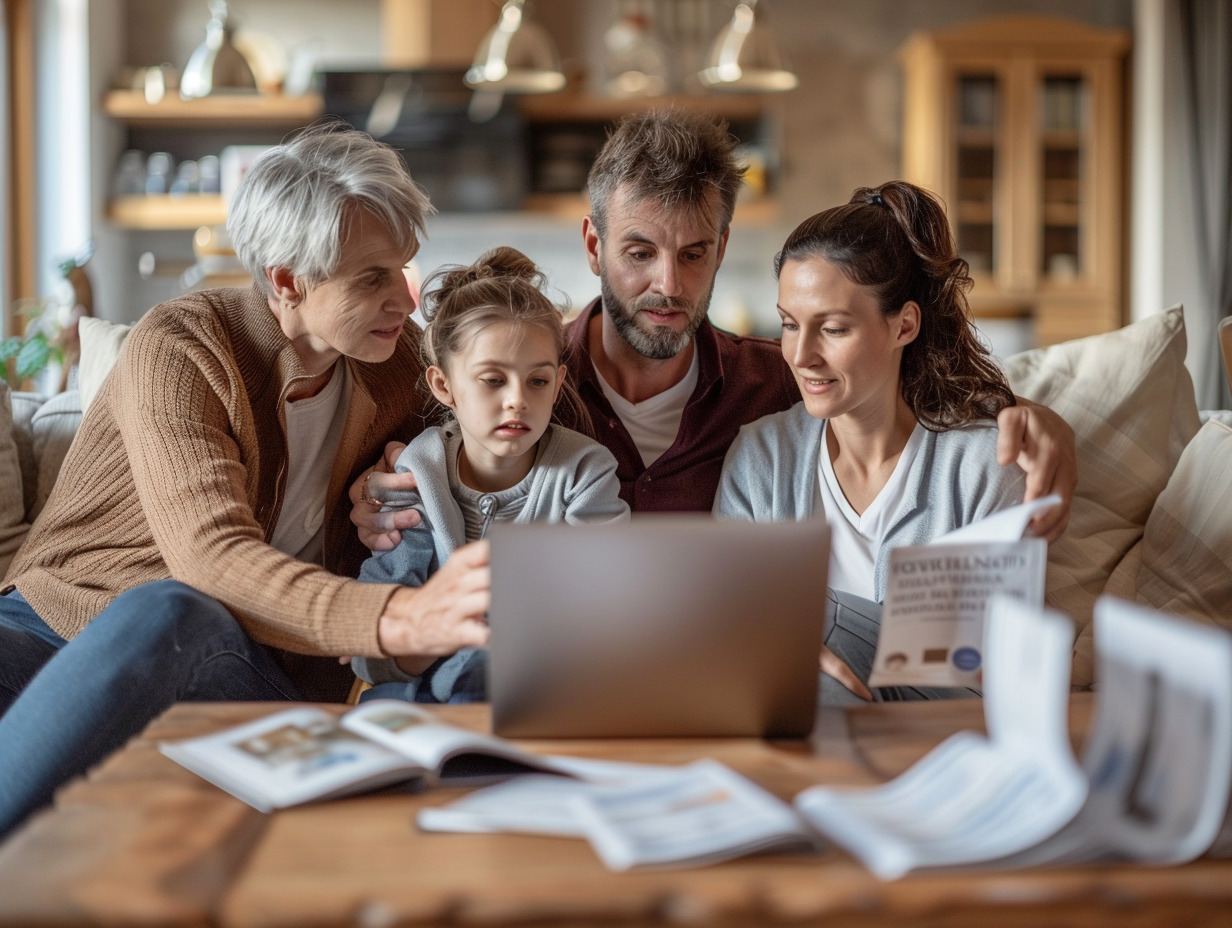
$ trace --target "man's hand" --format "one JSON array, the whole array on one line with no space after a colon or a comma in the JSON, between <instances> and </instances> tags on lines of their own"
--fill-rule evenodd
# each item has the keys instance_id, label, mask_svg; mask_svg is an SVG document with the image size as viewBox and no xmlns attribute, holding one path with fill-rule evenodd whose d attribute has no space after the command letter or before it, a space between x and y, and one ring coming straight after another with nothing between
<instances>
[{"instance_id":1,"label":"man's hand","mask_svg":"<svg viewBox=\"0 0 1232 928\"><path fill-rule=\"evenodd\" d=\"M820 668L822 672L834 678L848 690L864 700L871 701L872 695L870 690L842 660L827 647L823 645L821 650L820 661Z\"/></svg>"},{"instance_id":2,"label":"man's hand","mask_svg":"<svg viewBox=\"0 0 1232 928\"><path fill-rule=\"evenodd\" d=\"M400 541L401 531L418 525L421 519L419 511L412 509L381 511L381 501L389 497L393 492L414 490L418 486L412 473L394 473L394 464L407 445L391 441L386 447L383 457L371 468L363 473L350 487L349 496L353 506L350 516L352 522L357 528L360 541L371 550L381 551L394 549Z\"/></svg>"},{"instance_id":3,"label":"man's hand","mask_svg":"<svg viewBox=\"0 0 1232 928\"><path fill-rule=\"evenodd\" d=\"M383 652L395 657L438 657L451 654L465 646L481 647L487 643L489 632L485 618L490 602L489 548L485 540L457 548L443 566L419 589L403 588L395 591L378 623L378 640Z\"/></svg>"},{"instance_id":4,"label":"man's hand","mask_svg":"<svg viewBox=\"0 0 1232 928\"><path fill-rule=\"evenodd\" d=\"M1025 502L1054 493L1062 498L1061 504L1036 515L1030 525L1033 534L1051 542L1060 537L1068 523L1078 478L1075 436L1070 426L1056 413L1046 407L1018 397L1018 405L1004 408L998 416L997 462L1003 466L1016 462L1026 474Z\"/></svg>"}]
</instances>

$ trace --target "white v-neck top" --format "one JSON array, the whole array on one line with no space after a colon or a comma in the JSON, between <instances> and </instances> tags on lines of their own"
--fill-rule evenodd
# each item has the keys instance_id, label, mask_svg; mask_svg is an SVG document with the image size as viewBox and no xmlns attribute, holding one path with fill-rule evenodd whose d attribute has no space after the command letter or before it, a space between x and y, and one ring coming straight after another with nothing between
<instances>
[{"instance_id":1,"label":"white v-neck top","mask_svg":"<svg viewBox=\"0 0 1232 928\"><path fill-rule=\"evenodd\" d=\"M821 445L818 461L819 498L831 531L831 551L829 585L833 588L875 601L874 568L877 555L892 526L891 521L900 508L906 488L906 477L922 444L924 427L917 422L886 484L862 514L857 514L844 495L835 474L827 445L828 421L821 431Z\"/></svg>"},{"instance_id":2,"label":"white v-neck top","mask_svg":"<svg viewBox=\"0 0 1232 928\"><path fill-rule=\"evenodd\" d=\"M640 453L644 466L648 467L674 444L680 427L684 409L696 388L699 377L698 352L695 348L689 370L681 381L666 390L639 403L632 403L625 399L610 386L596 367L595 372L600 385L611 406L625 426Z\"/></svg>"}]
</instances>

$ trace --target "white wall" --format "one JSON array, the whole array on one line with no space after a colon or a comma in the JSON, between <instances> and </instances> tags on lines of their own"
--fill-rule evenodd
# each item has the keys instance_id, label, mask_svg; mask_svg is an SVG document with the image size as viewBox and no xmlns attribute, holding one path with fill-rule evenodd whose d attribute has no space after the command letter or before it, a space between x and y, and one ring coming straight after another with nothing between
<instances>
[{"instance_id":1,"label":"white wall","mask_svg":"<svg viewBox=\"0 0 1232 928\"><path fill-rule=\"evenodd\" d=\"M55 0L35 5L39 46L36 67L37 104L36 117L37 156L40 166L36 189L37 214L40 218L37 229L36 270L40 294L52 293L59 278L53 263L61 257L77 254L92 234L90 163L92 141L90 135L89 30L87 0Z\"/></svg>"},{"instance_id":2,"label":"white wall","mask_svg":"<svg viewBox=\"0 0 1232 928\"><path fill-rule=\"evenodd\" d=\"M1196 308L1209 298L1201 282L1196 224L1193 220L1194 173L1184 128L1184 80L1179 32L1174 16L1167 15L1171 0L1136 0L1134 80L1131 271L1131 318L1138 319L1177 304ZM1215 333L1199 330L1195 312L1186 311L1188 350L1186 364L1194 379L1199 409L1220 406L1218 363L1210 347Z\"/></svg>"}]
</instances>

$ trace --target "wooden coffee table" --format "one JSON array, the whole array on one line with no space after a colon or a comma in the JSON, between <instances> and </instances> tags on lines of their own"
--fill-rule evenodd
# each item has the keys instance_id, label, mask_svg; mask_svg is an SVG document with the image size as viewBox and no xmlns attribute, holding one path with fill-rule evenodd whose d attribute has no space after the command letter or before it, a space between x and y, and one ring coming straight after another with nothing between
<instances>
[{"instance_id":1,"label":"wooden coffee table","mask_svg":"<svg viewBox=\"0 0 1232 928\"><path fill-rule=\"evenodd\" d=\"M175 706L91 775L62 789L54 808L38 816L0 847L0 924L294 926L423 924L605 926L696 924L731 926L814 925L832 928L872 925L915 926L1228 925L1232 920L1232 861L1207 860L1172 868L1096 867L999 873L928 874L882 884L843 852L750 857L709 867L654 872L608 873L582 840L525 836L424 834L413 826L415 810L455 799L460 789L434 789L415 795L371 795L262 815L158 754L157 741L204 734L286 707L282 704L185 704ZM824 712L812 741L770 743L752 739L526 743L531 749L646 762L673 763L715 757L787 799L813 783L874 783L895 775L953 731L982 727L979 702L880 705ZM485 729L486 707L459 706L440 710L451 723ZM1085 730L1093 703L1079 695L1070 709L1075 732Z\"/></svg>"}]
</instances>

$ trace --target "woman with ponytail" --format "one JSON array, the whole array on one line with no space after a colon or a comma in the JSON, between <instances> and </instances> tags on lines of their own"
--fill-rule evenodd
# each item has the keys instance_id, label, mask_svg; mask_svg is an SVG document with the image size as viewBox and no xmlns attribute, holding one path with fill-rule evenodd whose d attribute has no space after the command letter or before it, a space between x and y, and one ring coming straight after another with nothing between
<instances>
[{"instance_id":1,"label":"woman with ponytail","mask_svg":"<svg viewBox=\"0 0 1232 928\"><path fill-rule=\"evenodd\" d=\"M581 434L551 423L558 399L568 403L573 422L584 416L561 362L564 345L561 313L543 293L544 278L530 259L512 247L500 247L483 254L473 265L443 269L427 280L423 311L428 321L421 346L428 389L448 414L444 424L424 430L399 456L395 471L415 473L419 489L383 501L388 508L415 507L423 515L418 527L402 532L400 543L391 550L373 552L361 569L360 580L418 587L461 545L483 538L492 521L590 523L626 520L630 510L620 498L615 459L606 448ZM391 697L423 702L465 702L486 699L486 651L466 647L446 658L354 659L355 672L373 685L363 698Z\"/></svg>"},{"instance_id":2,"label":"woman with ponytail","mask_svg":"<svg viewBox=\"0 0 1232 928\"><path fill-rule=\"evenodd\" d=\"M727 456L715 505L716 515L760 521L797 520L825 516L831 528L830 587L877 604L884 599L889 549L902 545L921 544L1023 499L1025 476L1018 466L997 463L997 414L1016 402L1010 386L975 333L965 295L971 285L967 263L957 255L942 203L933 195L909 183L898 181L856 191L848 204L818 213L797 226L775 258L784 357L796 376L803 402L743 427ZM871 699L866 685L878 634L876 610L848 612L840 607L822 655L822 671L842 683L845 691L823 677L823 702L850 702L850 692Z\"/></svg>"}]
</instances>

